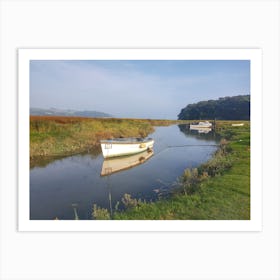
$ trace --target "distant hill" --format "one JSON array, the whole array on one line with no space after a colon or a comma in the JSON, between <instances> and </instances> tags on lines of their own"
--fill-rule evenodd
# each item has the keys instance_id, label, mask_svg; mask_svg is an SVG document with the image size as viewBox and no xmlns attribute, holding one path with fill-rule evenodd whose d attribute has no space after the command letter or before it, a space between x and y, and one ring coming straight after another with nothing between
<instances>
[{"instance_id":1,"label":"distant hill","mask_svg":"<svg viewBox=\"0 0 280 280\"><path fill-rule=\"evenodd\" d=\"M99 118L112 117L112 115L106 113L95 111L84 111L66 110L54 108L47 109L37 108L30 108L30 115L37 116L68 116L87 117L95 117Z\"/></svg>"},{"instance_id":2,"label":"distant hill","mask_svg":"<svg viewBox=\"0 0 280 280\"><path fill-rule=\"evenodd\" d=\"M216 100L201 101L197 103L187 105L186 107L182 109L178 116L178 120L198 120L202 119L233 120L250 120L250 95L239 95L237 96L220 98Z\"/></svg>"}]
</instances>

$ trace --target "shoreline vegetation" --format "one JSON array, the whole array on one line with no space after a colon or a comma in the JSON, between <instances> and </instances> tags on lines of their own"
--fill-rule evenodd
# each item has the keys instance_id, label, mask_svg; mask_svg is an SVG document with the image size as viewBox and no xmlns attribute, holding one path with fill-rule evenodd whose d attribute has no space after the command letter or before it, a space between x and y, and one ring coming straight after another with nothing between
<instances>
[{"instance_id":1,"label":"shoreline vegetation","mask_svg":"<svg viewBox=\"0 0 280 280\"><path fill-rule=\"evenodd\" d=\"M90 151L94 149L100 149L100 140L103 139L123 137L145 137L154 131L154 126L167 126L173 124L187 123L186 121L168 120L140 119L97 118L93 118L58 116L30 116L30 159L31 163L39 157L44 157L48 156L52 157L57 156L66 156Z\"/></svg>"},{"instance_id":2,"label":"shoreline vegetation","mask_svg":"<svg viewBox=\"0 0 280 280\"><path fill-rule=\"evenodd\" d=\"M216 121L215 131L221 140L219 148L209 161L194 169L186 169L183 175L179 178L174 191L167 196L154 202L147 202L134 198L129 194L125 194L120 203L124 204L125 210L117 210L117 206L112 214L106 209L93 205L92 214L92 219L156 220L250 220L250 121L242 121L244 126L233 127L231 123L240 123L240 121ZM30 116L30 165L38 158L45 159L52 156L63 156L90 151L94 148L99 147L99 140L112 137L145 137L154 131L154 126L167 126L173 124L189 123L194 121L181 121L102 118L60 117Z\"/></svg>"}]
</instances>

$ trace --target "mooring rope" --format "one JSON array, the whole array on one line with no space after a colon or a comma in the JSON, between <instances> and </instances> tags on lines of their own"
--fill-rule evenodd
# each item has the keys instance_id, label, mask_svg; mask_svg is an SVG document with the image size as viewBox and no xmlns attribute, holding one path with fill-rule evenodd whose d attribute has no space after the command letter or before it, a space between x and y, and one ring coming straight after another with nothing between
<instances>
[{"instance_id":1,"label":"mooring rope","mask_svg":"<svg viewBox=\"0 0 280 280\"><path fill-rule=\"evenodd\" d=\"M184 145L179 145L167 146L167 148L171 148L184 147L190 147L203 146L207 146L205 147L212 146L219 146L219 144L203 144L199 145L195 144L197 145L191 144L188 144Z\"/></svg>"},{"instance_id":2,"label":"mooring rope","mask_svg":"<svg viewBox=\"0 0 280 280\"><path fill-rule=\"evenodd\" d=\"M209 147L213 146L211 147L217 147L220 145L218 144L204 144L198 145L190 144L186 144L184 145L169 145L165 147L161 150L155 153L154 151L153 157L157 156L163 152L164 152L169 149L172 148L191 147L195 147L198 146L196 147L202 146Z\"/></svg>"}]
</instances>

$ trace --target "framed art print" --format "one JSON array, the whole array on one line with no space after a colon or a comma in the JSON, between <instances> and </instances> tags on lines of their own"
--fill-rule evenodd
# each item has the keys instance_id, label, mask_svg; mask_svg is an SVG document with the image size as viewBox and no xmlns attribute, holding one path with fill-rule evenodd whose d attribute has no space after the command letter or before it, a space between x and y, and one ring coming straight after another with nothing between
<instances>
[{"instance_id":1,"label":"framed art print","mask_svg":"<svg viewBox=\"0 0 280 280\"><path fill-rule=\"evenodd\" d=\"M279 197L279 52L280 48L279 31L280 2L276 0L213 1L209 0L158 1L66 1L18 1L0 0L0 127L1 131L0 152L0 279L56 280L167 279L225 280L240 279L279 280L280 239Z\"/></svg>"},{"instance_id":2,"label":"framed art print","mask_svg":"<svg viewBox=\"0 0 280 280\"><path fill-rule=\"evenodd\" d=\"M19 105L19 231L244 231L261 231L261 113L261 49L18 49Z\"/></svg>"}]
</instances>

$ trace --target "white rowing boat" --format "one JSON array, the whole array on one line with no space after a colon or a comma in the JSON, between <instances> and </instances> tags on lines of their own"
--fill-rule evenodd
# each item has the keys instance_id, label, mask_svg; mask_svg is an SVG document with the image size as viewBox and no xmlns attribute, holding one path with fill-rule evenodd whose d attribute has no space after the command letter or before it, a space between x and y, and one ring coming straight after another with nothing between
<instances>
[{"instance_id":1,"label":"white rowing boat","mask_svg":"<svg viewBox=\"0 0 280 280\"><path fill-rule=\"evenodd\" d=\"M139 153L148 150L152 150L154 142L155 141L151 138L114 138L116 139L100 140L102 152L104 158L108 158L113 157L129 155Z\"/></svg>"}]
</instances>

